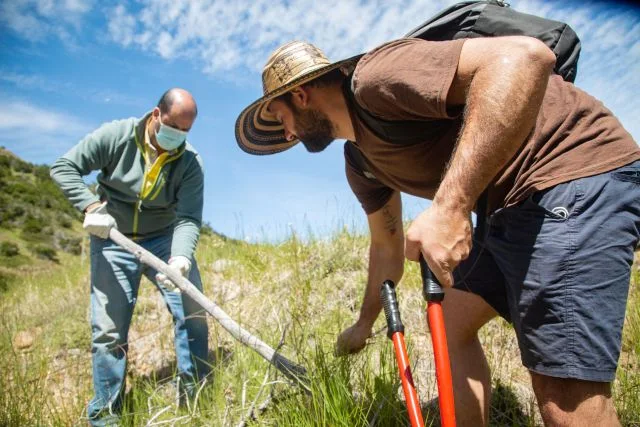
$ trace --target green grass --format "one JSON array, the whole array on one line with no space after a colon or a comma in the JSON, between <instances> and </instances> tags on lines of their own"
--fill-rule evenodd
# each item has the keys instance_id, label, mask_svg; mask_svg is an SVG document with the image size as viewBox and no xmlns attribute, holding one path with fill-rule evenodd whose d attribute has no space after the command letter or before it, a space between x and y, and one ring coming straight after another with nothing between
<instances>
[{"instance_id":1,"label":"green grass","mask_svg":"<svg viewBox=\"0 0 640 427\"><path fill-rule=\"evenodd\" d=\"M281 243L248 244L211 233L202 239L197 257L205 285L205 293L244 327L274 347L283 339L282 354L308 368L312 391L308 394L293 386L257 354L234 340L217 324L209 320L212 374L199 396L196 407L179 407L172 378L175 370L171 319L158 293L148 281L143 281L130 333L129 374L122 425L137 426L159 423L200 426L237 425L245 418L249 425L286 426L387 426L406 425L406 414L391 344L383 331L375 335L362 353L348 358L336 358L332 352L337 333L356 319L366 276L367 239L340 229L328 239L302 242L295 235ZM32 258L29 267L0 267L0 273L11 276L0 299L0 425L17 426L47 425L60 426L85 424L85 407L92 394L89 313L89 257L58 251L59 263ZM495 380L490 425L537 425L539 419L525 370L521 366L512 327L502 321L494 321L480 333ZM436 396L428 336L424 329L424 310L417 266L408 263L399 296L414 373L427 425L439 425L432 401ZM634 266L623 341L623 353L614 387L615 401L623 426L638 425L640 410L640 303L639 278ZM19 254L29 254L28 248L14 233L0 235L4 240L19 242ZM17 336L28 336L33 342L23 349L15 345ZM384 320L380 317L373 330L383 330ZM246 418L251 407L255 408L253 419ZM257 410L268 399L265 410Z\"/></svg>"}]
</instances>

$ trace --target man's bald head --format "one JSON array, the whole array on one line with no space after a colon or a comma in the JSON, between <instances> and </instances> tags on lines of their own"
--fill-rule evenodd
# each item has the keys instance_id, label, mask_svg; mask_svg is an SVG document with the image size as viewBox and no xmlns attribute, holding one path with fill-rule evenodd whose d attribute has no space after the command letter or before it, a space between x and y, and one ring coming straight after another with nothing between
<instances>
[{"instance_id":1,"label":"man's bald head","mask_svg":"<svg viewBox=\"0 0 640 427\"><path fill-rule=\"evenodd\" d=\"M197 115L197 105L192 95L186 90L179 88L171 88L162 95L157 105L157 108L162 116L162 120L171 126L183 130L189 130L194 122Z\"/></svg>"}]
</instances>

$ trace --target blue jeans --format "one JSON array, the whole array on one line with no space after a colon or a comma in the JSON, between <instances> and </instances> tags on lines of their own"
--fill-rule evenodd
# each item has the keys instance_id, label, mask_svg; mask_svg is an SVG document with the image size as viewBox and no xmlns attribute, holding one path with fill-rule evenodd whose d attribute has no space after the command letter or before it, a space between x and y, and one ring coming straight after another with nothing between
<instances>
[{"instance_id":1,"label":"blue jeans","mask_svg":"<svg viewBox=\"0 0 640 427\"><path fill-rule=\"evenodd\" d=\"M94 425L103 425L105 421L118 415L121 409L126 376L129 328L138 293L141 278L143 274L153 282L160 291L174 320L175 346L178 373L182 381L188 384L196 383L208 373L207 357L208 351L208 329L204 311L194 300L184 294L168 291L155 281L156 270L143 264L133 255L110 240L91 236L91 312L94 397L88 405L88 416ZM165 262L170 256L172 238L170 234L136 242ZM192 259L192 267L188 279L202 292L202 282L196 261Z\"/></svg>"}]
</instances>

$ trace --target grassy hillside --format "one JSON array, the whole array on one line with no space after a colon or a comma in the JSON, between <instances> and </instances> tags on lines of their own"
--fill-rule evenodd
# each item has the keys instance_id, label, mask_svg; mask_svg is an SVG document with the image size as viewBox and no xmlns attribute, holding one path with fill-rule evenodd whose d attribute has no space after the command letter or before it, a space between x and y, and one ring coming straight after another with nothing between
<instances>
[{"instance_id":1,"label":"grassy hillside","mask_svg":"<svg viewBox=\"0 0 640 427\"><path fill-rule=\"evenodd\" d=\"M274 347L281 343L282 354L308 367L312 381L311 396L301 393L252 351L233 340L227 332L210 320L210 362L214 369L195 407L179 408L171 377L175 369L171 319L158 292L146 278L142 285L130 333L129 368L124 425L173 425L216 426L262 425L281 426L406 426L406 415L390 341L386 337L383 318L378 319L368 346L359 355L336 359L332 353L336 335L356 318L366 277L368 239L338 229L330 238L303 243L294 235L281 244L246 244L208 232L201 240L197 254L207 295L243 326ZM54 231L45 242L56 249L56 261L38 259L24 235L18 218L11 227L0 229L18 245L26 263L18 267L3 267L14 275L13 281L0 295L0 425L45 425L62 426L86 424L85 406L92 393L89 312L89 261L81 239L79 255L62 250ZM526 370L521 367L512 327L498 319L482 329L482 339L492 369L494 388L491 418L492 425L540 425ZM438 425L432 401L437 396L429 335L426 331L417 265L407 262L404 281L398 291L415 378L428 425ZM624 426L640 425L640 275L634 265L620 364L614 390L616 404ZM75 218L69 228L59 227L77 237L78 222ZM11 177L23 173L12 169ZM53 216L46 223L55 224Z\"/></svg>"},{"instance_id":2,"label":"grassy hillside","mask_svg":"<svg viewBox=\"0 0 640 427\"><path fill-rule=\"evenodd\" d=\"M39 166L23 161L5 149L0 148L0 290L6 290L16 278L16 273L26 269L48 265L45 261L59 262L60 253L64 252L79 255L82 250L82 235L79 225L80 214L71 206L49 176L49 167Z\"/></svg>"}]
</instances>

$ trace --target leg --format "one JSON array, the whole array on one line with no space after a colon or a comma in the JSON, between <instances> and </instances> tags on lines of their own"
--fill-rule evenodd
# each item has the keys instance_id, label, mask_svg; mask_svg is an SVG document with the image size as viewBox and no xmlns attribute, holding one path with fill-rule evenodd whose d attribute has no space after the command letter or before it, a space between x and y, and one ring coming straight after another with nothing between
<instances>
[{"instance_id":1,"label":"leg","mask_svg":"<svg viewBox=\"0 0 640 427\"><path fill-rule=\"evenodd\" d=\"M541 414L545 424L551 426L564 426L568 427L597 426L609 427L620 426L612 400L610 383L550 377L531 372L532 382Z\"/></svg>"},{"instance_id":2,"label":"leg","mask_svg":"<svg viewBox=\"0 0 640 427\"><path fill-rule=\"evenodd\" d=\"M482 240L474 240L473 248L468 258L462 262L454 272L455 285L453 289L446 289L443 307L452 372L457 425L463 426L479 426L488 424L491 393L491 379L488 365L478 337L478 330L490 320L499 314L508 319L508 311L504 279L491 254L486 248Z\"/></svg>"},{"instance_id":3,"label":"leg","mask_svg":"<svg viewBox=\"0 0 640 427\"><path fill-rule=\"evenodd\" d=\"M121 399L125 384L127 359L127 340L130 323L138 290L140 275L139 265L135 257L109 240L101 239L91 236L91 310L93 377L95 396L89 404L88 415L93 425L101 425L105 418L116 416L120 410Z\"/></svg>"},{"instance_id":4,"label":"leg","mask_svg":"<svg viewBox=\"0 0 640 427\"><path fill-rule=\"evenodd\" d=\"M209 367L207 363L208 351L208 328L204 310L191 298L181 293L168 291L161 285L155 282L156 270L148 269L144 273L160 290L174 321L175 344L178 372L182 380L187 383L193 384L202 379L209 373ZM166 262L170 256L171 236L161 236L142 243L147 249ZM189 275L189 281L202 292L202 284L197 262L192 258L192 268Z\"/></svg>"},{"instance_id":5,"label":"leg","mask_svg":"<svg viewBox=\"0 0 640 427\"><path fill-rule=\"evenodd\" d=\"M524 364L531 371L533 385L545 425L619 425L610 395L610 384L614 379L619 355L631 265L640 230L640 161L634 166L628 166L612 172L569 182L535 194L517 207L506 209L497 228L502 240L491 249L508 280L509 304Z\"/></svg>"},{"instance_id":6,"label":"leg","mask_svg":"<svg viewBox=\"0 0 640 427\"><path fill-rule=\"evenodd\" d=\"M443 305L443 311L447 335L447 341L452 369L457 426L474 426L487 425L491 390L491 381L489 368L478 337L478 329L498 314L482 298L469 292L456 289L447 289Z\"/></svg>"}]
</instances>

